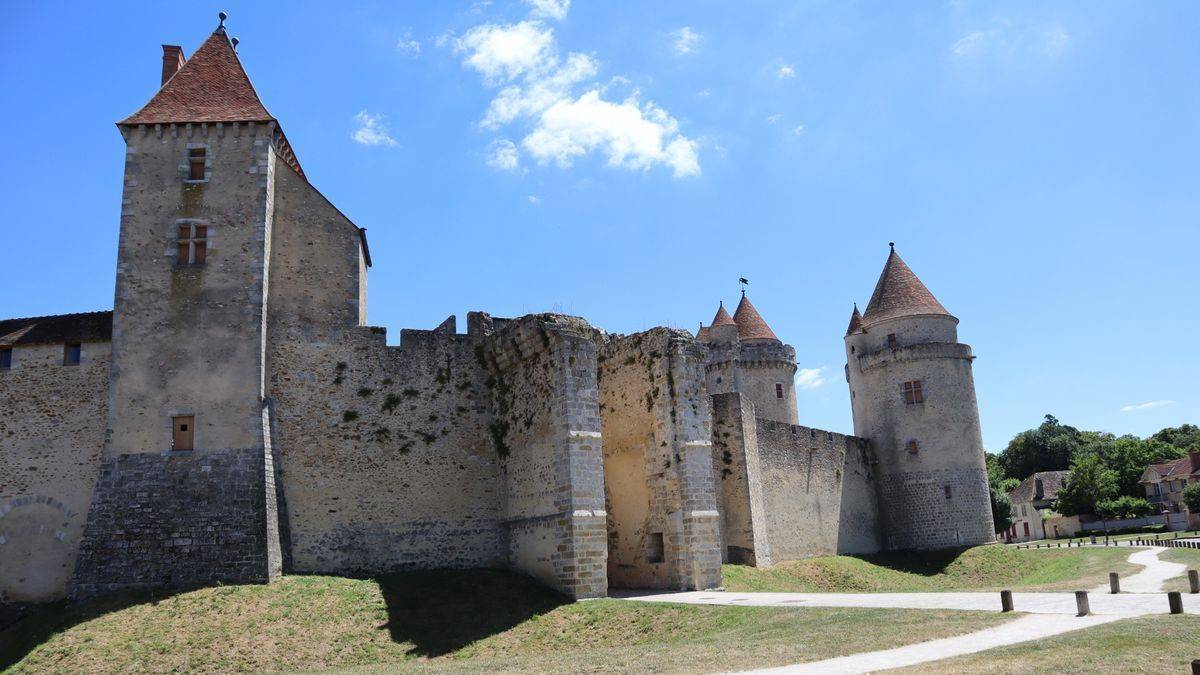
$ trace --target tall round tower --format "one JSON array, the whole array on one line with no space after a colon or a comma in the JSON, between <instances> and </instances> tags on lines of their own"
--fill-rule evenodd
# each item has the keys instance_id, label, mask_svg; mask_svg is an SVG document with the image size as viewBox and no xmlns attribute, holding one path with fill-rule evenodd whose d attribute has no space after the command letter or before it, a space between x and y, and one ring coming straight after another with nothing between
<instances>
[{"instance_id":1,"label":"tall round tower","mask_svg":"<svg viewBox=\"0 0 1200 675\"><path fill-rule=\"evenodd\" d=\"M794 386L796 368L794 348L781 342L744 293L733 317L720 305L711 326L699 328L698 339L708 346L707 378L710 395L736 391L754 403L756 417L792 424L798 424L798 412Z\"/></svg>"},{"instance_id":2,"label":"tall round tower","mask_svg":"<svg viewBox=\"0 0 1200 675\"><path fill-rule=\"evenodd\" d=\"M855 434L871 442L878 460L879 506L885 544L888 549L933 549L974 545L995 541L978 410L973 380L971 347L957 342L957 320L937 300L892 248L865 312L860 315L856 306L845 339L847 359L846 374L850 388Z\"/></svg>"}]
</instances>

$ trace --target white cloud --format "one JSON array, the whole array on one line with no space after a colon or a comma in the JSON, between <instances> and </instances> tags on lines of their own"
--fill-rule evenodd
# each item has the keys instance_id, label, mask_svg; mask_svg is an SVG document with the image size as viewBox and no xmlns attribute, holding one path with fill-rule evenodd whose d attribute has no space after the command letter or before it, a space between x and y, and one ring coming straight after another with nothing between
<instances>
[{"instance_id":1,"label":"white cloud","mask_svg":"<svg viewBox=\"0 0 1200 675\"><path fill-rule=\"evenodd\" d=\"M795 78L796 74L793 66L785 64L785 65L780 66L776 73L776 77L779 79L790 79Z\"/></svg>"},{"instance_id":2,"label":"white cloud","mask_svg":"<svg viewBox=\"0 0 1200 675\"><path fill-rule=\"evenodd\" d=\"M699 44L702 40L702 35L696 32L688 26L684 26L671 34L673 41L673 49L677 55L687 55L695 53L699 49Z\"/></svg>"},{"instance_id":3,"label":"white cloud","mask_svg":"<svg viewBox=\"0 0 1200 675\"><path fill-rule=\"evenodd\" d=\"M1136 404L1132 404L1121 407L1121 412L1132 412L1157 408L1174 404L1174 400L1157 400Z\"/></svg>"},{"instance_id":4,"label":"white cloud","mask_svg":"<svg viewBox=\"0 0 1200 675\"><path fill-rule=\"evenodd\" d=\"M463 65L480 73L486 86L499 88L478 125L493 130L512 125L524 126L524 136L519 144L507 140L494 142L489 151L489 165L504 170L516 170L522 150L542 165L570 166L575 158L595 152L604 155L610 168L647 169L657 165L670 167L676 177L699 175L698 143L679 133L677 120L652 102L641 103L637 90L619 102L605 100L608 86L594 82L600 67L593 55L572 52L561 58L552 29L536 19L503 25L489 23L474 27L454 42L455 51L463 55ZM618 76L612 78L609 85L628 84L628 79Z\"/></svg>"},{"instance_id":5,"label":"white cloud","mask_svg":"<svg viewBox=\"0 0 1200 675\"><path fill-rule=\"evenodd\" d=\"M539 206L545 201L541 197L534 195L529 195L527 198L529 203L535 206Z\"/></svg>"},{"instance_id":6,"label":"white cloud","mask_svg":"<svg viewBox=\"0 0 1200 675\"><path fill-rule=\"evenodd\" d=\"M766 123L774 125L782 119L782 114L777 113L771 115L766 118Z\"/></svg>"},{"instance_id":7,"label":"white cloud","mask_svg":"<svg viewBox=\"0 0 1200 675\"><path fill-rule=\"evenodd\" d=\"M505 139L499 139L492 142L489 148L489 152L487 161L488 165L498 170L509 171L516 171L519 167L519 153L517 147L512 141Z\"/></svg>"},{"instance_id":8,"label":"white cloud","mask_svg":"<svg viewBox=\"0 0 1200 675\"><path fill-rule=\"evenodd\" d=\"M696 96L700 98L706 98L712 95L710 89L704 89L697 92Z\"/></svg>"},{"instance_id":9,"label":"white cloud","mask_svg":"<svg viewBox=\"0 0 1200 675\"><path fill-rule=\"evenodd\" d=\"M420 42L412 38L411 33L406 32L398 41L396 46L398 50L415 58L420 55L421 47Z\"/></svg>"},{"instance_id":10,"label":"white cloud","mask_svg":"<svg viewBox=\"0 0 1200 675\"><path fill-rule=\"evenodd\" d=\"M362 110L353 117L358 126L351 134L354 141L367 146L396 146L397 142L391 137L387 128L382 122L383 116L378 114L370 114L366 110Z\"/></svg>"},{"instance_id":11,"label":"white cloud","mask_svg":"<svg viewBox=\"0 0 1200 675\"><path fill-rule=\"evenodd\" d=\"M955 59L962 61L985 59L993 59L1004 62L1015 62L1032 58L1055 57L1069 47L1070 35L1059 26L1016 26L1006 23L991 28L969 31L953 43L950 50Z\"/></svg>"},{"instance_id":12,"label":"white cloud","mask_svg":"<svg viewBox=\"0 0 1200 675\"><path fill-rule=\"evenodd\" d=\"M824 385L826 381L824 374L826 367L822 366L817 368L804 368L798 369L795 378L795 384L798 388L813 390L817 389Z\"/></svg>"},{"instance_id":13,"label":"white cloud","mask_svg":"<svg viewBox=\"0 0 1200 675\"><path fill-rule=\"evenodd\" d=\"M526 4L531 5L531 15L535 17L559 20L564 19L569 9L571 0L525 0Z\"/></svg>"},{"instance_id":14,"label":"white cloud","mask_svg":"<svg viewBox=\"0 0 1200 675\"><path fill-rule=\"evenodd\" d=\"M801 124L794 127L793 131L793 135L798 136L803 135L806 131L805 125Z\"/></svg>"}]
</instances>

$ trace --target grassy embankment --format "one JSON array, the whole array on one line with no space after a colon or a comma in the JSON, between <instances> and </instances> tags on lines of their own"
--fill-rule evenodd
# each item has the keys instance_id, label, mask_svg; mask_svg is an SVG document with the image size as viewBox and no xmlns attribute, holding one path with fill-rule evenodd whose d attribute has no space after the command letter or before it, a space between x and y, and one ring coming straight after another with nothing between
<instances>
[{"instance_id":1,"label":"grassy embankment","mask_svg":"<svg viewBox=\"0 0 1200 675\"><path fill-rule=\"evenodd\" d=\"M1128 562L1128 556L1138 549L1122 548L1075 548L1028 550L991 544L961 551L872 555L859 557L841 556L821 557L779 564L767 569L725 565L725 588L732 591L816 592L906 592L977 591L1007 589L1030 591L1065 591L1091 588L1106 582L1108 573L1114 570L1123 576L1143 569Z\"/></svg>"},{"instance_id":2,"label":"grassy embankment","mask_svg":"<svg viewBox=\"0 0 1200 675\"><path fill-rule=\"evenodd\" d=\"M156 598L141 597L99 601L79 607L43 607L0 633L0 671L12 666L12 672L192 672L438 669L484 671L649 671L700 672L782 665L889 647L975 631L1010 619L997 613L866 609L793 609L672 605L606 600L571 603L522 576L498 571L416 573L364 580L314 576L288 576L269 586L238 586L211 588Z\"/></svg>"}]
</instances>

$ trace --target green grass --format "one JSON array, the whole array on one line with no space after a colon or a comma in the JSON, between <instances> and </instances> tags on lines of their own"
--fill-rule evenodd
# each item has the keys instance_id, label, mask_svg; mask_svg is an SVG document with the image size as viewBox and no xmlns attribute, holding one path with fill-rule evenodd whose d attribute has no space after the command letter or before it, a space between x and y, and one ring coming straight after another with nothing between
<instances>
[{"instance_id":1,"label":"green grass","mask_svg":"<svg viewBox=\"0 0 1200 675\"><path fill-rule=\"evenodd\" d=\"M1172 548L1159 555L1160 560L1185 564L1190 569L1200 570L1200 549L1192 549ZM1189 585L1186 574L1169 580L1164 583L1164 591L1180 591L1185 593L1189 591ZM1197 658L1200 658L1200 648L1197 648Z\"/></svg>"},{"instance_id":2,"label":"green grass","mask_svg":"<svg viewBox=\"0 0 1200 675\"><path fill-rule=\"evenodd\" d=\"M1119 621L1045 639L985 651L970 655L914 666L908 669L888 672L935 673L1179 673L1190 672L1190 661L1200 657L1200 615L1159 615Z\"/></svg>"},{"instance_id":3,"label":"green grass","mask_svg":"<svg viewBox=\"0 0 1200 675\"><path fill-rule=\"evenodd\" d=\"M480 671L704 671L781 665L906 644L988 628L1008 619L998 613L824 608L770 608L657 604L609 599L570 603L524 576L497 571L415 573L363 580L314 576L288 576L271 585L208 588L166 596L133 596L103 600L76 607L41 607L0 633L0 671L17 673L52 672L190 672L450 669Z\"/></svg>"},{"instance_id":4,"label":"green grass","mask_svg":"<svg viewBox=\"0 0 1200 675\"><path fill-rule=\"evenodd\" d=\"M779 564L766 569L732 565L724 566L725 588L732 591L813 592L902 592L975 591L1007 589L1036 590L1079 590L1105 583L1110 570L1124 575L1143 569L1126 561L1135 548L1074 548L1027 550L1008 546L988 545L960 551L821 557Z\"/></svg>"}]
</instances>

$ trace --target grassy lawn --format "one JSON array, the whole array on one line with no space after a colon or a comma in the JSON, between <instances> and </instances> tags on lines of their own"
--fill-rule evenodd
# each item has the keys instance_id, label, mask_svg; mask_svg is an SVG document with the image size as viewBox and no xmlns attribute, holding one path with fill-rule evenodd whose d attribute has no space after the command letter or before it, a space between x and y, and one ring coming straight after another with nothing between
<instances>
[{"instance_id":1,"label":"grassy lawn","mask_svg":"<svg viewBox=\"0 0 1200 675\"><path fill-rule=\"evenodd\" d=\"M1185 564L1190 569L1200 570L1200 549L1190 549L1172 548L1159 555L1160 560ZM1164 590L1171 591L1180 591L1186 593L1190 590L1185 572L1185 575L1166 581L1164 585ZM1198 648L1196 658L1200 658L1200 648ZM1200 642L1200 636L1196 639Z\"/></svg>"},{"instance_id":2,"label":"grassy lawn","mask_svg":"<svg viewBox=\"0 0 1200 675\"><path fill-rule=\"evenodd\" d=\"M794 609L669 605L610 600L570 603L523 576L497 571L415 573L363 580L314 576L288 576L269 586L235 586L203 589L176 595L129 597L99 601L76 607L41 607L0 633L0 671L19 673L45 672L290 671L415 669L419 670L646 671L694 672L779 665L895 646L982 629L1009 619L994 613L865 609Z\"/></svg>"},{"instance_id":3,"label":"grassy lawn","mask_svg":"<svg viewBox=\"0 0 1200 675\"><path fill-rule=\"evenodd\" d=\"M821 592L981 591L1002 589L1041 590L1074 590L1090 588L1106 582L1108 572L1115 571L1124 575L1143 569L1127 562L1128 555L1139 549L1072 548L1028 550L990 544L961 551L821 557L779 564L767 569L730 565L724 567L726 589L733 591Z\"/></svg>"},{"instance_id":4,"label":"grassy lawn","mask_svg":"<svg viewBox=\"0 0 1200 675\"><path fill-rule=\"evenodd\" d=\"M935 673L1041 673L1045 672L1068 673L1189 673L1191 660L1200 658L1200 616L1190 615L1171 616L1159 615L1119 621L1042 640L984 651L976 654L915 666L905 670L888 672Z\"/></svg>"}]
</instances>

